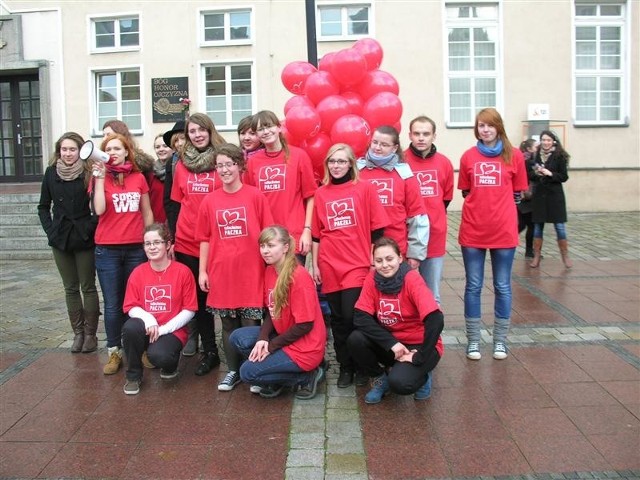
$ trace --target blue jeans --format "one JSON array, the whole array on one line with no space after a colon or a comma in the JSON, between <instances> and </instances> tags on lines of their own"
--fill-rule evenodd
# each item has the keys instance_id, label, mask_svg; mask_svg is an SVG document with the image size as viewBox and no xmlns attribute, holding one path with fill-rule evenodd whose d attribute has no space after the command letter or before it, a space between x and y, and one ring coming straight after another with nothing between
<instances>
[{"instance_id":1,"label":"blue jeans","mask_svg":"<svg viewBox=\"0 0 640 480\"><path fill-rule=\"evenodd\" d=\"M504 342L509 329L512 300L511 277L515 248L506 248L502 249L489 249L493 276L493 285L495 297L494 304L495 321L494 326L494 341ZM470 342L480 342L481 298L481 292L483 287L485 259L487 249L468 247L461 247L462 252L466 279L464 298L464 312L467 330L467 335Z\"/></svg>"},{"instance_id":2,"label":"blue jeans","mask_svg":"<svg viewBox=\"0 0 640 480\"><path fill-rule=\"evenodd\" d=\"M442 276L444 261L444 256L428 258L421 261L419 267L419 271L433 295L438 305L441 305L440 298L440 284Z\"/></svg>"},{"instance_id":3,"label":"blue jeans","mask_svg":"<svg viewBox=\"0 0 640 480\"><path fill-rule=\"evenodd\" d=\"M270 385L291 386L308 383L313 372L305 372L280 348L260 362L245 360L240 367L240 376L243 382L253 385L266 386ZM260 326L238 328L232 332L229 339L231 346L237 350L243 359L247 359L259 337Z\"/></svg>"},{"instance_id":4,"label":"blue jeans","mask_svg":"<svg viewBox=\"0 0 640 480\"><path fill-rule=\"evenodd\" d=\"M136 246L117 248L98 245L95 248L95 265L103 296L105 329L107 337L107 347L120 347L122 326L126 318L123 309L124 298L127 281L133 269L147 260L142 246Z\"/></svg>"},{"instance_id":5,"label":"blue jeans","mask_svg":"<svg viewBox=\"0 0 640 480\"><path fill-rule=\"evenodd\" d=\"M557 240L567 240L566 227L566 223L554 223L554 227L556 232ZM543 238L544 223L535 223L534 227L533 238Z\"/></svg>"}]
</instances>

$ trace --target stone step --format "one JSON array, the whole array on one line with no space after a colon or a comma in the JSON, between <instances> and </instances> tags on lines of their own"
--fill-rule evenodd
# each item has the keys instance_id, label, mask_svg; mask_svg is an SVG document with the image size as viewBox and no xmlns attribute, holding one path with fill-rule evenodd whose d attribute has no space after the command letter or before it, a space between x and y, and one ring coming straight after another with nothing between
<instances>
[{"instance_id":1,"label":"stone step","mask_svg":"<svg viewBox=\"0 0 640 480\"><path fill-rule=\"evenodd\" d=\"M24 193L20 194L4 194L0 195L0 204L25 203L31 203L35 205L39 204L40 197L40 193L35 193L29 194Z\"/></svg>"},{"instance_id":2,"label":"stone step","mask_svg":"<svg viewBox=\"0 0 640 480\"><path fill-rule=\"evenodd\" d=\"M0 260L52 260L53 258L52 253L50 249L44 250L8 250L2 249L0 252Z\"/></svg>"},{"instance_id":3,"label":"stone step","mask_svg":"<svg viewBox=\"0 0 640 480\"><path fill-rule=\"evenodd\" d=\"M4 238L0 238L0 251L11 250L49 250L47 239L44 236L39 238L20 237Z\"/></svg>"},{"instance_id":4,"label":"stone step","mask_svg":"<svg viewBox=\"0 0 640 480\"><path fill-rule=\"evenodd\" d=\"M0 238L16 238L20 237L35 238L46 238L46 234L38 222L37 225L8 225L4 223L5 218L0 225Z\"/></svg>"},{"instance_id":5,"label":"stone step","mask_svg":"<svg viewBox=\"0 0 640 480\"><path fill-rule=\"evenodd\" d=\"M38 214L37 209L37 204L24 202L22 203L0 203L0 216L7 215L14 215L18 214L25 215L32 215L37 217Z\"/></svg>"},{"instance_id":6,"label":"stone step","mask_svg":"<svg viewBox=\"0 0 640 480\"><path fill-rule=\"evenodd\" d=\"M38 215L24 214L2 214L0 217L0 227L25 226L40 226L40 221Z\"/></svg>"}]
</instances>

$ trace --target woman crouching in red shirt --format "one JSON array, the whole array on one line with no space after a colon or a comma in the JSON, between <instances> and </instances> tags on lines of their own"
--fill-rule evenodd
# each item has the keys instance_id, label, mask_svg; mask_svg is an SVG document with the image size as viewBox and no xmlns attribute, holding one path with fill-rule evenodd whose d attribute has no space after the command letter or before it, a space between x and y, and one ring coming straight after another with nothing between
<instances>
[{"instance_id":1,"label":"woman crouching in red shirt","mask_svg":"<svg viewBox=\"0 0 640 480\"><path fill-rule=\"evenodd\" d=\"M295 255L295 240L284 227L275 225L265 228L259 237L260 252L267 265L264 282L264 299L269 311L262 326L248 327L237 329L230 335L230 344L247 360L241 365L240 374L243 381L252 384L251 392L259 392L264 399L278 396L285 386L300 386L295 398L306 400L316 396L317 385L324 377L323 361L326 341L326 330L313 279L306 269L299 264Z\"/></svg>"},{"instance_id":2,"label":"woman crouching in red shirt","mask_svg":"<svg viewBox=\"0 0 640 480\"><path fill-rule=\"evenodd\" d=\"M429 399L431 392L431 373L438 363L444 351L441 335L444 324L443 315L431 292L419 273L403 261L398 244L388 237L383 237L374 242L373 257L375 271L370 273L365 280L361 294L355 306L354 317L355 329L348 338L348 348L359 367L372 378L371 382L372 388L365 396L365 403L376 404L390 391L403 395L413 394L416 400Z\"/></svg>"}]
</instances>

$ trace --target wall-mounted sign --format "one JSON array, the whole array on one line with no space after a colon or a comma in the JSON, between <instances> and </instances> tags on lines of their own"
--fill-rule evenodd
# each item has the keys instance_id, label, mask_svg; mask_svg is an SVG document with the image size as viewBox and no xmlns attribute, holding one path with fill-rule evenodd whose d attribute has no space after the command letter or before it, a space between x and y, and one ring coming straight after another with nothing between
<instances>
[{"instance_id":1,"label":"wall-mounted sign","mask_svg":"<svg viewBox=\"0 0 640 480\"><path fill-rule=\"evenodd\" d=\"M550 121L550 111L549 104L528 104L528 110L527 121Z\"/></svg>"},{"instance_id":2,"label":"wall-mounted sign","mask_svg":"<svg viewBox=\"0 0 640 480\"><path fill-rule=\"evenodd\" d=\"M185 112L189 107L188 77L172 77L170 78L152 78L151 83L153 114L153 123L171 123L176 122L185 118Z\"/></svg>"}]
</instances>

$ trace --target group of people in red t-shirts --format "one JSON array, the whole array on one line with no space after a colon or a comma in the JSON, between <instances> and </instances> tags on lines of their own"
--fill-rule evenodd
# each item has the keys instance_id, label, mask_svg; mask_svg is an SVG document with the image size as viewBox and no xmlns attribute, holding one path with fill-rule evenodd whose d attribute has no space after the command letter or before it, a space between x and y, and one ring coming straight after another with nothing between
<instances>
[{"instance_id":1,"label":"group of people in red t-shirts","mask_svg":"<svg viewBox=\"0 0 640 480\"><path fill-rule=\"evenodd\" d=\"M105 375L118 372L124 355L127 361L125 394L139 393L144 365L160 367L161 379L176 377L180 353L188 356L202 350L194 374L205 375L221 364L213 318L220 317L224 355L228 370L217 386L220 391L231 391L243 380L253 392L270 399L293 387L299 399L313 398L326 373L325 350L327 335L316 285L330 308L330 326L339 369L337 387L372 383L364 402L375 404L390 391L424 400L431 395L431 373L443 354L440 286L446 247L447 225L446 209L453 196L453 168L449 159L435 149L436 123L423 115L412 120L409 127L410 147L402 151L398 130L387 125L375 128L365 157L357 159L349 144L334 144L325 155L323 180L315 180L311 161L303 149L288 144L276 114L262 110L238 123L239 146L224 142L208 115L196 113L153 141L159 160L146 174L140 173L140 153L127 132L109 127L101 146L111 161L92 163L91 204L98 219L95 237L95 264L102 289L109 361L104 368ZM527 188L522 156L506 138L501 117L493 108L479 112L474 131L479 143L462 155L458 187L465 198L459 237L466 271L465 308L469 359L479 360L480 304L486 250L492 258L496 299L493 357L505 358L511 305L510 272L518 236L514 194Z\"/></svg>"}]
</instances>

